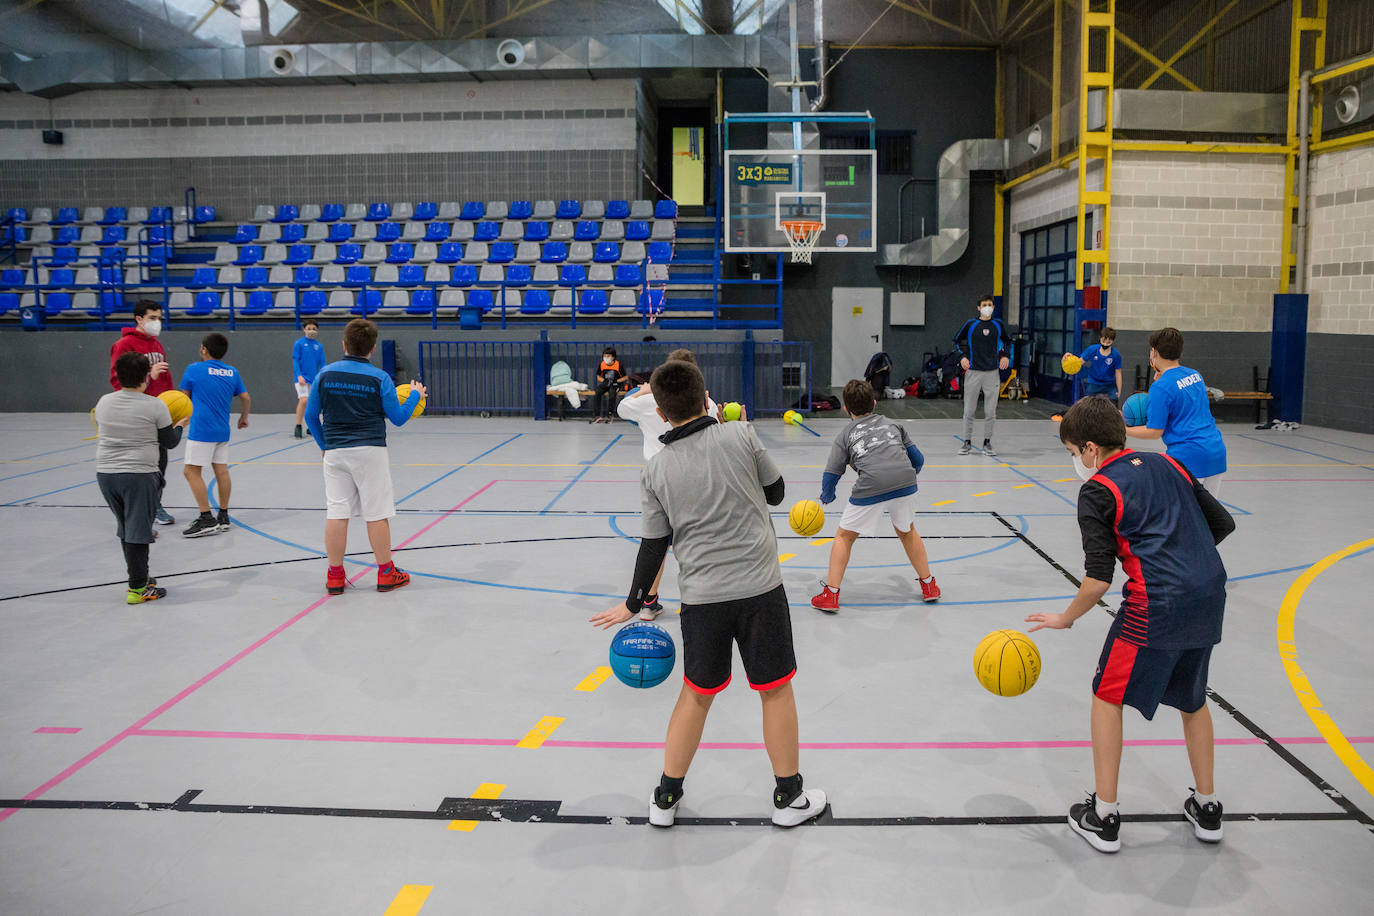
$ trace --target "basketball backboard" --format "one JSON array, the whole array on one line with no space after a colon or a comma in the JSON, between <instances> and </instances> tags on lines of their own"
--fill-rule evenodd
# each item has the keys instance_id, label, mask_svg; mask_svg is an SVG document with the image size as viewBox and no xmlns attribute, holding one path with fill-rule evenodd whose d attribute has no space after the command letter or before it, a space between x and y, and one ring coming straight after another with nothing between
<instances>
[{"instance_id":1,"label":"basketball backboard","mask_svg":"<svg viewBox=\"0 0 1374 916\"><path fill-rule=\"evenodd\" d=\"M871 252L876 250L876 152L871 149L726 149L724 167L726 191L725 222L725 250L735 252L790 253L786 224L820 223L820 233L812 250L819 252Z\"/></svg>"}]
</instances>

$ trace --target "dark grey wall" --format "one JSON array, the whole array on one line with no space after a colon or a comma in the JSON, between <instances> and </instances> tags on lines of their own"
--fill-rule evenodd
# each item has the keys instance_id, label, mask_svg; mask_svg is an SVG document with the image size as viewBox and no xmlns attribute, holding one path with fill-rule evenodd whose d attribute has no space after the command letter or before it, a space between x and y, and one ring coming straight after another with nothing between
<instances>
[{"instance_id":1,"label":"dark grey wall","mask_svg":"<svg viewBox=\"0 0 1374 916\"><path fill-rule=\"evenodd\" d=\"M1374 399L1370 393L1374 388L1374 336L1363 335L1309 334L1307 340L1306 369L1303 416L1303 423L1374 434Z\"/></svg>"},{"instance_id":2,"label":"dark grey wall","mask_svg":"<svg viewBox=\"0 0 1374 916\"><path fill-rule=\"evenodd\" d=\"M1266 332L1209 332L1189 331L1184 333L1185 344L1181 363L1200 372L1208 386L1233 391L1253 389L1253 367L1257 366L1261 375L1261 384L1270 362L1270 335ZM1123 355L1123 386L1128 393L1133 390L1135 372L1138 366L1144 380L1149 376L1149 331L1120 330L1116 343ZM1255 414L1255 401L1214 403L1213 412L1217 419L1224 422L1253 422Z\"/></svg>"},{"instance_id":3,"label":"dark grey wall","mask_svg":"<svg viewBox=\"0 0 1374 916\"><path fill-rule=\"evenodd\" d=\"M433 200L556 199L568 198L613 199L634 197L640 184L634 150L556 150L233 157L84 160L0 160L0 206L42 206L181 205L185 188L195 186L199 203L215 205L220 219L249 219L256 204L268 202L349 202Z\"/></svg>"},{"instance_id":4,"label":"dark grey wall","mask_svg":"<svg viewBox=\"0 0 1374 916\"><path fill-rule=\"evenodd\" d=\"M878 176L878 245L897 242L898 189L910 177L921 179L907 190L907 211L903 219L905 241L917 236L923 216L928 234L938 227L935 175L938 158L949 145L959 140L994 136L995 58L993 50L853 50L831 74L829 111L872 111L878 130L914 133L912 174ZM972 238L968 251L951 267L905 271L904 288L926 292L926 324L922 327L892 327L885 322L884 346L894 359L893 379L917 374L923 350L951 350L953 335L964 321L974 316L977 297L992 290L994 185L990 174L974 176L972 196ZM813 344L818 382L829 379L831 336L831 289L836 286L882 287L888 292L901 288L895 269L875 267L877 254L817 254L814 267L786 267L785 326L788 339L809 339ZM725 110L745 111L758 109L757 88L741 80L726 84Z\"/></svg>"}]
</instances>

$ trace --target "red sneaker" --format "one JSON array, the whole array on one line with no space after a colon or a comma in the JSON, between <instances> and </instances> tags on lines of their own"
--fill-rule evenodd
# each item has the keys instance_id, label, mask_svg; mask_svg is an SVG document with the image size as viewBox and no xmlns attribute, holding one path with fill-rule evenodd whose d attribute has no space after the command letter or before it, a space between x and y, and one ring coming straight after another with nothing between
<instances>
[{"instance_id":1,"label":"red sneaker","mask_svg":"<svg viewBox=\"0 0 1374 916\"><path fill-rule=\"evenodd\" d=\"M383 592L391 591L409 584L411 576L393 565L389 572L384 573L379 570L377 581L377 590Z\"/></svg>"},{"instance_id":2,"label":"red sneaker","mask_svg":"<svg viewBox=\"0 0 1374 916\"><path fill-rule=\"evenodd\" d=\"M342 595L346 586L346 580L345 573L341 570L336 574L332 571L327 572L326 585L327 593L331 595Z\"/></svg>"},{"instance_id":3,"label":"red sneaker","mask_svg":"<svg viewBox=\"0 0 1374 916\"><path fill-rule=\"evenodd\" d=\"M933 575L927 580L918 580L921 588L924 603L933 603L938 601L941 596L941 592Z\"/></svg>"},{"instance_id":4,"label":"red sneaker","mask_svg":"<svg viewBox=\"0 0 1374 916\"><path fill-rule=\"evenodd\" d=\"M811 603L814 608L829 613L835 613L839 610L838 589L833 589L827 584L823 584L821 592L812 598Z\"/></svg>"}]
</instances>

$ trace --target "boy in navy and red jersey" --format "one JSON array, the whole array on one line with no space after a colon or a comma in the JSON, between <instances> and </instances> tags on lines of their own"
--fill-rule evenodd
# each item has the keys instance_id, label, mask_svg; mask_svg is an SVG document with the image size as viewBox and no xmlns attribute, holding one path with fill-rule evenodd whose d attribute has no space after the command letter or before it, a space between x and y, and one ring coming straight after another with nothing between
<instances>
[{"instance_id":1,"label":"boy in navy and red jersey","mask_svg":"<svg viewBox=\"0 0 1374 916\"><path fill-rule=\"evenodd\" d=\"M1085 554L1085 576L1077 594L1063 614L1033 613L1025 619L1041 628L1067 629L1100 600L1110 587L1117 557L1127 575L1122 604L1104 644L1093 685L1091 724L1096 792L1070 809L1068 825L1099 851L1111 853L1120 850L1117 787L1122 749L1122 705L1131 705L1151 720L1160 703L1178 708L1196 787L1182 806L1198 840L1216 843L1222 839L1222 805L1216 800L1213 782L1213 728L1205 697L1211 648L1221 640L1226 573L1215 545L1235 529L1234 519L1182 464L1167 455L1124 449L1126 431L1120 411L1104 396L1081 399L1065 413L1059 433L1084 483L1079 492L1078 514Z\"/></svg>"}]
</instances>

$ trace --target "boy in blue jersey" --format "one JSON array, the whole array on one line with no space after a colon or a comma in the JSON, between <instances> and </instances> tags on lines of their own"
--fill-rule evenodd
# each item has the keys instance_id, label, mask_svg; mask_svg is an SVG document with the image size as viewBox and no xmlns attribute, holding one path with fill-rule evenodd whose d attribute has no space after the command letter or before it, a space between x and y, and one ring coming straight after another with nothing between
<instances>
[{"instance_id":1,"label":"boy in blue jersey","mask_svg":"<svg viewBox=\"0 0 1374 916\"><path fill-rule=\"evenodd\" d=\"M1179 364L1183 349L1183 334L1171 327L1154 332L1150 338L1150 364L1157 374L1149 392L1149 404L1146 425L1126 428L1127 436L1142 439L1162 439L1170 455L1186 467L1214 496L1219 494L1221 479L1227 468L1227 449L1211 412L1206 386L1200 373Z\"/></svg>"},{"instance_id":2,"label":"boy in blue jersey","mask_svg":"<svg viewBox=\"0 0 1374 916\"><path fill-rule=\"evenodd\" d=\"M230 530L230 519L228 513L232 482L228 470L229 413L232 400L237 396L241 402L241 411L237 424L239 429L247 428L251 399L237 370L221 361L228 348L228 339L220 333L211 333L204 338L200 352L202 361L187 367L178 387L192 398L193 411L187 433L184 475L200 509L199 517L181 532L187 537L200 537ZM219 504L218 518L212 515L207 488L202 475L205 464L211 465L215 475Z\"/></svg>"},{"instance_id":3,"label":"boy in blue jersey","mask_svg":"<svg viewBox=\"0 0 1374 916\"><path fill-rule=\"evenodd\" d=\"M1114 342L1117 335L1115 330L1109 326L1102 329L1099 339L1099 345L1087 347L1080 356L1088 371L1081 381L1083 396L1104 395L1115 401L1118 400L1121 388L1123 359L1120 352L1114 349Z\"/></svg>"},{"instance_id":4,"label":"boy in blue jersey","mask_svg":"<svg viewBox=\"0 0 1374 916\"><path fill-rule=\"evenodd\" d=\"M314 319L306 319L302 325L304 335L293 344L292 355L294 387L297 397L294 436L299 439L303 437L303 417L313 381L326 362L323 346L317 340L319 329L318 322Z\"/></svg>"},{"instance_id":5,"label":"boy in blue jersey","mask_svg":"<svg viewBox=\"0 0 1374 916\"><path fill-rule=\"evenodd\" d=\"M925 462L922 453L910 440L904 427L892 420L873 413L876 403L874 391L867 381L849 380L843 391L843 404L851 421L835 439L822 478L821 503L828 504L836 500L835 487L847 466L853 466L858 476L832 544L827 579L811 603L814 608L832 614L839 610L839 589L855 542L861 534L877 535L882 513L886 513L918 576L924 603L934 603L942 594L932 574L923 541L915 528L917 477Z\"/></svg>"},{"instance_id":6,"label":"boy in blue jersey","mask_svg":"<svg viewBox=\"0 0 1374 916\"><path fill-rule=\"evenodd\" d=\"M1122 751L1122 705L1132 705L1150 720L1161 703L1180 709L1186 747L1196 786L1182 806L1198 840L1214 843L1222 839L1222 806L1215 796L1213 726L1206 702L1208 668L1213 645L1221 641L1227 575L1215 546L1236 528L1232 517L1186 468L1168 455L1126 450L1123 415L1104 396L1081 399L1065 413L1059 434L1082 480L1077 510L1085 555L1085 574L1076 596L1064 613L1033 613L1024 618L1039 628L1068 629L1108 592L1118 557L1128 580L1123 588L1123 601L1105 641L1093 683L1091 722L1095 792L1069 810L1068 825L1098 851L1110 853L1120 850L1117 788Z\"/></svg>"},{"instance_id":7,"label":"boy in blue jersey","mask_svg":"<svg viewBox=\"0 0 1374 916\"><path fill-rule=\"evenodd\" d=\"M967 321L953 339L961 357L960 366L966 371L963 380L963 442L958 454L967 456L972 450L972 427L979 397L982 393L985 421L982 454L989 457L997 456L992 441L1001 382L1000 373L1009 367L1011 342L1002 322L993 318L995 300L986 294L978 303L978 318Z\"/></svg>"},{"instance_id":8,"label":"boy in blue jersey","mask_svg":"<svg viewBox=\"0 0 1374 916\"><path fill-rule=\"evenodd\" d=\"M325 588L330 595L342 594L346 585L343 565L350 517L362 515L378 569L377 590L387 592L407 585L411 578L392 562L389 519L396 515L386 442L386 420L402 427L426 394L424 386L411 380L411 394L403 405L398 401L393 381L368 361L379 337L376 324L366 319L353 319L345 328L343 339L344 358L322 368L311 387L304 421L322 451L327 512L324 537L329 566Z\"/></svg>"}]
</instances>

